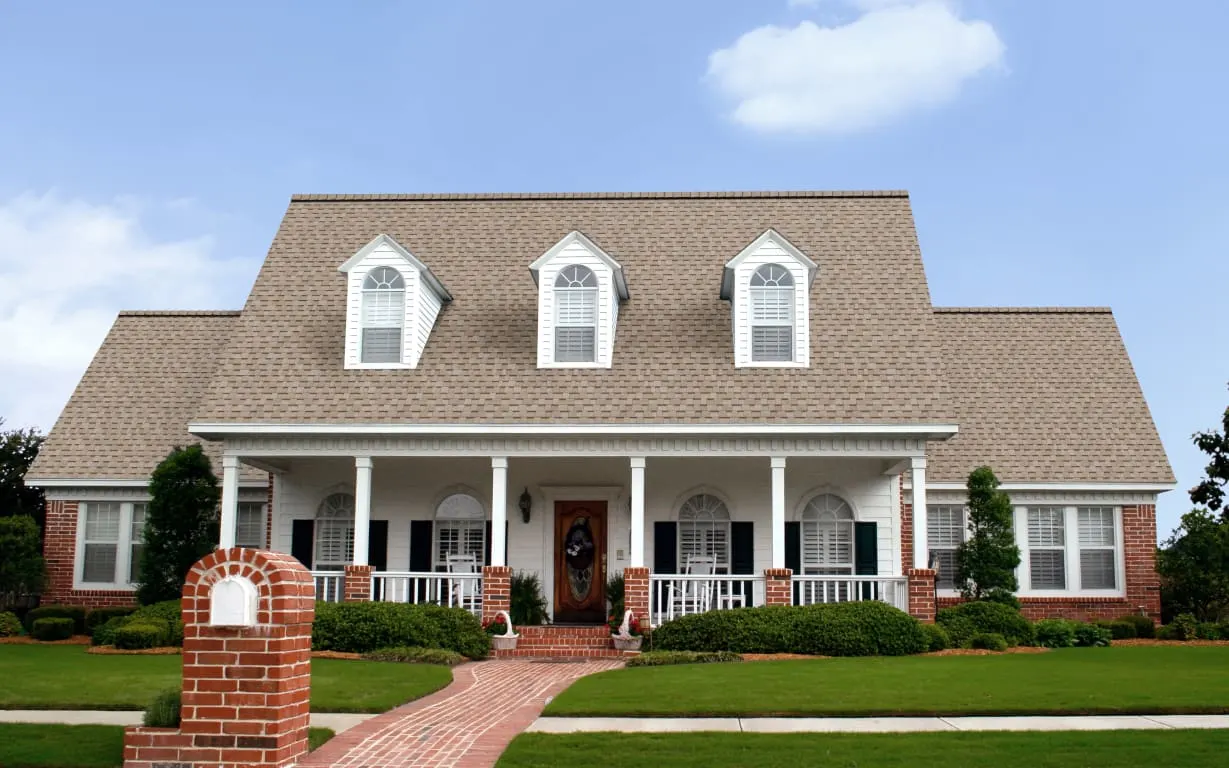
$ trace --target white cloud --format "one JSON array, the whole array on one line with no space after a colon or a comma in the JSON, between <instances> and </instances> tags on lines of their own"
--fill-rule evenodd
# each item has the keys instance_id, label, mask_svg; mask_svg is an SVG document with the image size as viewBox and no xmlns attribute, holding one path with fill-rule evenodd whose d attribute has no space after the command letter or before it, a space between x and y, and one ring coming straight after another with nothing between
<instances>
[{"instance_id":1,"label":"white cloud","mask_svg":"<svg viewBox=\"0 0 1229 768\"><path fill-rule=\"evenodd\" d=\"M152 237L141 221L151 214L150 206L128 199L106 204L62 199L54 194L26 194L0 203L0 381L0 415L10 427L31 426L49 429L120 309L217 308L233 291L236 280L250 270L242 262L214 258L211 237L181 239Z\"/></svg>"},{"instance_id":2,"label":"white cloud","mask_svg":"<svg viewBox=\"0 0 1229 768\"><path fill-rule=\"evenodd\" d=\"M968 79L1002 64L1005 47L989 22L963 19L952 4L938 0L853 0L849 3L865 13L848 23L825 27L807 19L790 28L768 25L747 32L727 48L717 50L709 56L708 77L718 90L735 104L730 116L737 122L762 132L845 133L885 124L913 110L949 103Z\"/></svg>"}]
</instances>

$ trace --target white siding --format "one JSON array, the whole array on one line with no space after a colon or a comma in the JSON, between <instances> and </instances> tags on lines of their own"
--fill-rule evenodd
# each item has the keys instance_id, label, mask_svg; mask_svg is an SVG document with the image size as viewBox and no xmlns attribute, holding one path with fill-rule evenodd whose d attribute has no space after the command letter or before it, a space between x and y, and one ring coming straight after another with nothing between
<instances>
[{"instance_id":1,"label":"white siding","mask_svg":"<svg viewBox=\"0 0 1229 768\"><path fill-rule=\"evenodd\" d=\"M760 366L790 366L805 367L809 365L809 280L807 268L777 243L769 239L734 267L732 304L735 363L737 367ZM794 279L795 286L794 341L794 363L753 363L751 352L751 329L749 311L750 300L749 295L751 275L763 264L778 264L789 269Z\"/></svg>"},{"instance_id":2,"label":"white siding","mask_svg":"<svg viewBox=\"0 0 1229 768\"><path fill-rule=\"evenodd\" d=\"M411 367L416 367L426 347L431 332L442 305L441 300L425 281L419 279L419 315L414 324L412 336L412 347L407 361Z\"/></svg>"},{"instance_id":3,"label":"white siding","mask_svg":"<svg viewBox=\"0 0 1229 768\"><path fill-rule=\"evenodd\" d=\"M347 303L345 345L345 367L350 369L371 367L378 368L414 368L418 364L441 306L441 300L422 277L419 269L388 244L381 244L350 270L347 276ZM402 363L361 363L361 315L363 282L370 269L386 265L397 269L403 277L405 284L404 326L402 336Z\"/></svg>"},{"instance_id":4,"label":"white siding","mask_svg":"<svg viewBox=\"0 0 1229 768\"><path fill-rule=\"evenodd\" d=\"M538 335L538 367L611 367L618 307L613 270L605 261L592 253L580 242L572 242L539 270ZM580 264L592 270L598 281L598 324L596 338L596 363L554 363L555 338L554 333L555 310L554 291L556 277L563 268L575 264Z\"/></svg>"}]
</instances>

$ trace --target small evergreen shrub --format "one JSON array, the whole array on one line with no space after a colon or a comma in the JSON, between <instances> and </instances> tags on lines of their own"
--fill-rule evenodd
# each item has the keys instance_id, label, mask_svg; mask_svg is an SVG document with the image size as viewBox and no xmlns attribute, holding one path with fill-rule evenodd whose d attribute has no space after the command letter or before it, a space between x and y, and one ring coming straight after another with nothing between
<instances>
[{"instance_id":1,"label":"small evergreen shrub","mask_svg":"<svg viewBox=\"0 0 1229 768\"><path fill-rule=\"evenodd\" d=\"M1100 620L1093 623L1097 626L1105 629L1110 632L1112 639L1116 640L1131 639L1136 638L1136 628L1133 623L1114 620Z\"/></svg>"},{"instance_id":2,"label":"small evergreen shrub","mask_svg":"<svg viewBox=\"0 0 1229 768\"><path fill-rule=\"evenodd\" d=\"M1133 614L1129 614L1120 617L1114 621L1121 622L1130 623L1133 627L1135 631L1135 637L1142 638L1155 638L1156 626L1150 617Z\"/></svg>"},{"instance_id":3,"label":"small evergreen shrub","mask_svg":"<svg viewBox=\"0 0 1229 768\"><path fill-rule=\"evenodd\" d=\"M1181 639L1177 635L1177 630L1173 624L1163 625L1155 629L1155 637L1160 640L1173 641Z\"/></svg>"},{"instance_id":4,"label":"small evergreen shrub","mask_svg":"<svg viewBox=\"0 0 1229 768\"><path fill-rule=\"evenodd\" d=\"M1029 621L1017 610L1006 604L987 601L964 602L938 611L935 621L947 631L954 646L965 647L975 634L996 633L1002 635L1010 646L1029 644L1033 639L1033 628Z\"/></svg>"},{"instance_id":5,"label":"small evergreen shrub","mask_svg":"<svg viewBox=\"0 0 1229 768\"><path fill-rule=\"evenodd\" d=\"M13 612L0 612L0 637L14 637L20 635L23 629L21 622Z\"/></svg>"},{"instance_id":6,"label":"small evergreen shrub","mask_svg":"<svg viewBox=\"0 0 1229 768\"><path fill-rule=\"evenodd\" d=\"M169 728L179 728L181 718L181 691L177 689L168 689L159 693L150 703L145 710L143 717L143 723L144 727Z\"/></svg>"},{"instance_id":7,"label":"small evergreen shrub","mask_svg":"<svg viewBox=\"0 0 1229 768\"><path fill-rule=\"evenodd\" d=\"M1074 647L1076 642L1074 623L1065 619L1055 618L1039 620L1034 626L1036 645L1048 648L1063 648Z\"/></svg>"},{"instance_id":8,"label":"small evergreen shrub","mask_svg":"<svg viewBox=\"0 0 1229 768\"><path fill-rule=\"evenodd\" d=\"M34 639L42 641L54 641L68 639L73 636L74 628L74 619L67 617L47 617L34 619L30 633Z\"/></svg>"},{"instance_id":9,"label":"small evergreen shrub","mask_svg":"<svg viewBox=\"0 0 1229 768\"><path fill-rule=\"evenodd\" d=\"M1007 641L1000 633L980 633L973 636L969 642L969 647L976 649L981 649L999 652L1006 651L1009 646Z\"/></svg>"},{"instance_id":10,"label":"small evergreen shrub","mask_svg":"<svg viewBox=\"0 0 1229 768\"><path fill-rule=\"evenodd\" d=\"M1197 632L1198 622L1195 616L1189 613L1184 613L1176 616L1171 624L1176 640L1188 640L1195 639Z\"/></svg>"},{"instance_id":11,"label":"small evergreen shrub","mask_svg":"<svg viewBox=\"0 0 1229 768\"><path fill-rule=\"evenodd\" d=\"M91 636L91 645L96 646L111 646L115 645L115 634L118 629L126 624L130 621L129 617L114 617L103 624L96 626Z\"/></svg>"},{"instance_id":12,"label":"small evergreen shrub","mask_svg":"<svg viewBox=\"0 0 1229 768\"><path fill-rule=\"evenodd\" d=\"M726 651L706 652L680 651L651 651L629 658L626 662L626 667L657 666L687 664L719 663L742 662L742 655Z\"/></svg>"},{"instance_id":13,"label":"small evergreen shrub","mask_svg":"<svg viewBox=\"0 0 1229 768\"><path fill-rule=\"evenodd\" d=\"M1195 638L1202 640L1218 640L1222 639L1220 625L1214 622L1202 622L1196 625Z\"/></svg>"},{"instance_id":14,"label":"small evergreen shrub","mask_svg":"<svg viewBox=\"0 0 1229 768\"><path fill-rule=\"evenodd\" d=\"M436 665L455 666L465 662L466 658L460 654L453 651L439 648L404 647L382 649L363 654L364 659L372 661L431 664Z\"/></svg>"},{"instance_id":15,"label":"small evergreen shrub","mask_svg":"<svg viewBox=\"0 0 1229 768\"><path fill-rule=\"evenodd\" d=\"M1219 627L1220 639L1229 641L1229 618L1220 622Z\"/></svg>"},{"instance_id":16,"label":"small evergreen shrub","mask_svg":"<svg viewBox=\"0 0 1229 768\"><path fill-rule=\"evenodd\" d=\"M68 618L72 620L73 629L72 634L85 634L87 608L82 606L64 605L48 605L32 609L27 612L24 621L27 631L33 634L32 628L35 621L45 618Z\"/></svg>"},{"instance_id":17,"label":"small evergreen shrub","mask_svg":"<svg viewBox=\"0 0 1229 768\"><path fill-rule=\"evenodd\" d=\"M1074 626L1074 642L1077 647L1104 647L1112 644L1112 635L1110 630L1096 625L1079 622L1072 622Z\"/></svg>"},{"instance_id":18,"label":"small evergreen shrub","mask_svg":"<svg viewBox=\"0 0 1229 768\"><path fill-rule=\"evenodd\" d=\"M130 621L116 630L114 634L114 644L116 648L127 650L139 650L164 646L168 640L169 629L165 622L153 623L157 620Z\"/></svg>"},{"instance_id":19,"label":"small evergreen shrub","mask_svg":"<svg viewBox=\"0 0 1229 768\"><path fill-rule=\"evenodd\" d=\"M928 650L932 652L944 650L951 647L951 639L948 633L941 625L935 624L922 624L922 628L927 637L928 645Z\"/></svg>"},{"instance_id":20,"label":"small evergreen shrub","mask_svg":"<svg viewBox=\"0 0 1229 768\"><path fill-rule=\"evenodd\" d=\"M102 607L90 610L86 617L85 624L86 634L92 634L97 627L116 617L124 617L130 615L137 610L133 605L128 607Z\"/></svg>"},{"instance_id":21,"label":"small evergreen shrub","mask_svg":"<svg viewBox=\"0 0 1229 768\"><path fill-rule=\"evenodd\" d=\"M406 606L411 610L418 611L435 626L439 636L439 647L476 660L486 658L490 652L490 643L488 635L483 631L480 620L466 609L425 604L414 606Z\"/></svg>"}]
</instances>

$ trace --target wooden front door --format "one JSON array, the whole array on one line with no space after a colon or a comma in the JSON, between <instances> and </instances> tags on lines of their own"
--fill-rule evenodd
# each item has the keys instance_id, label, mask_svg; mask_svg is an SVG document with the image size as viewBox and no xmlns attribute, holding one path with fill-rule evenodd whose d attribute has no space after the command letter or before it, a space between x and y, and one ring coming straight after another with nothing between
<instances>
[{"instance_id":1,"label":"wooden front door","mask_svg":"<svg viewBox=\"0 0 1229 768\"><path fill-rule=\"evenodd\" d=\"M605 591L606 573L606 501L556 501L555 505L554 616L555 623L604 623L606 619Z\"/></svg>"}]
</instances>

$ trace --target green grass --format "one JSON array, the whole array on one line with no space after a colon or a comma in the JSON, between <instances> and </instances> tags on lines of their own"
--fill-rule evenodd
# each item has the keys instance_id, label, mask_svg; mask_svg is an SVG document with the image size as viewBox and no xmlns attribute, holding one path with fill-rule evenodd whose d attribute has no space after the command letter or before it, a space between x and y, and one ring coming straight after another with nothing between
<instances>
[{"instance_id":1,"label":"green grass","mask_svg":"<svg viewBox=\"0 0 1229 768\"><path fill-rule=\"evenodd\" d=\"M123 761L123 726L15 724L2 723L0 727L0 766L7 768L117 768ZM334 736L334 731L324 728L310 728L309 733L310 748L314 750Z\"/></svg>"},{"instance_id":2,"label":"green grass","mask_svg":"<svg viewBox=\"0 0 1229 768\"><path fill-rule=\"evenodd\" d=\"M1229 713L1229 647L1121 647L1059 650L1047 653L967 656L827 659L649 667L614 670L580 679L548 705L545 714L565 716L687 716L782 715L809 716L993 714Z\"/></svg>"},{"instance_id":3,"label":"green grass","mask_svg":"<svg viewBox=\"0 0 1229 768\"><path fill-rule=\"evenodd\" d=\"M158 692L181 684L181 657L145 655L90 655L83 646L19 645L0 645L0 709L143 709ZM312 712L381 712L440 689L452 681L449 668L431 665L317 659L312 662Z\"/></svg>"},{"instance_id":4,"label":"green grass","mask_svg":"<svg viewBox=\"0 0 1229 768\"><path fill-rule=\"evenodd\" d=\"M600 765L639 758L674 768L714 768L724 766L747 768L911 768L931 765L956 768L1134 768L1180 762L1183 768L1222 768L1229 753L1229 731L1172 730L1164 731L1013 733L832 734L779 734L709 733L655 734L597 733L565 735L525 734L516 738L498 761L498 768L544 768L548 766Z\"/></svg>"}]
</instances>

